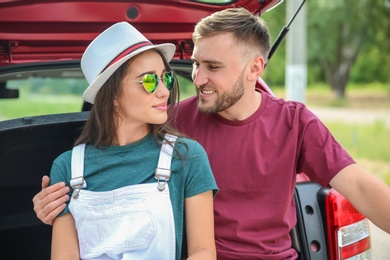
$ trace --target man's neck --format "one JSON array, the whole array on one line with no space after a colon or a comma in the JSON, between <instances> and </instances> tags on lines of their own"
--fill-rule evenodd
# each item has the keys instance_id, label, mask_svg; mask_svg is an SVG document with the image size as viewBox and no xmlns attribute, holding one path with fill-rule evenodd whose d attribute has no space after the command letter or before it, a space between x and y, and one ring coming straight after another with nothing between
<instances>
[{"instance_id":1,"label":"man's neck","mask_svg":"<svg viewBox=\"0 0 390 260\"><path fill-rule=\"evenodd\" d=\"M244 98L240 99L237 103L232 106L224 111L218 112L218 115L228 120L235 121L242 121L248 118L254 114L257 111L261 104L262 100L262 96L260 92L259 91L255 91L254 95L253 93L249 98Z\"/></svg>"}]
</instances>

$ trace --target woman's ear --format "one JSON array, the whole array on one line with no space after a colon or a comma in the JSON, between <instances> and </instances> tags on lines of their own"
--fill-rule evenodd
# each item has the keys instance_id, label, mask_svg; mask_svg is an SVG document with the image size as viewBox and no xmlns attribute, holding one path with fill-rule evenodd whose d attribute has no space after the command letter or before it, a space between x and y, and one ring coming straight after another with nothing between
<instances>
[{"instance_id":1,"label":"woman's ear","mask_svg":"<svg viewBox=\"0 0 390 260\"><path fill-rule=\"evenodd\" d=\"M119 104L118 98L116 96L113 101L113 104L116 110L117 112L118 110L120 105Z\"/></svg>"},{"instance_id":2,"label":"woman's ear","mask_svg":"<svg viewBox=\"0 0 390 260\"><path fill-rule=\"evenodd\" d=\"M248 75L248 80L251 81L255 81L259 78L263 71L265 62L264 63L264 58L260 56L255 57L250 64L250 72Z\"/></svg>"}]
</instances>

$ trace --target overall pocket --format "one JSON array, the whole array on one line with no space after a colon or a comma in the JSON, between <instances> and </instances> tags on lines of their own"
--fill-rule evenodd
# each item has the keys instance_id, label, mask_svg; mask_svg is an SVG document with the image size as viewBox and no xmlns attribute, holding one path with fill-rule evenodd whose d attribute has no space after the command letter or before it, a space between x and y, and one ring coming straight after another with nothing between
<instances>
[{"instance_id":1,"label":"overall pocket","mask_svg":"<svg viewBox=\"0 0 390 260\"><path fill-rule=\"evenodd\" d=\"M109 251L138 250L147 248L152 240L157 231L154 218L145 200L122 200L114 204L104 205L89 207L84 204L82 213L78 219L75 218L79 239L81 254L83 250L96 252L100 251L104 252Z\"/></svg>"}]
</instances>

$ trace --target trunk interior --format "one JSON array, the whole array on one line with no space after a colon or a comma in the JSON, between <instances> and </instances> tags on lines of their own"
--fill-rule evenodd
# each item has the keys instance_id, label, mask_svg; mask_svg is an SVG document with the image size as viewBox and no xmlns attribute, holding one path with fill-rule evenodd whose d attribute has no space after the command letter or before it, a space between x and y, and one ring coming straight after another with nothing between
<instances>
[{"instance_id":1,"label":"trunk interior","mask_svg":"<svg viewBox=\"0 0 390 260\"><path fill-rule=\"evenodd\" d=\"M88 112L75 113L21 118L2 122L2 130L0 130L0 206L0 235L1 255L11 259L50 259L51 235L51 226L45 225L37 218L33 208L32 198L41 188L40 184L42 176L49 174L53 160L61 153L72 148L74 142L87 117Z\"/></svg>"}]
</instances>

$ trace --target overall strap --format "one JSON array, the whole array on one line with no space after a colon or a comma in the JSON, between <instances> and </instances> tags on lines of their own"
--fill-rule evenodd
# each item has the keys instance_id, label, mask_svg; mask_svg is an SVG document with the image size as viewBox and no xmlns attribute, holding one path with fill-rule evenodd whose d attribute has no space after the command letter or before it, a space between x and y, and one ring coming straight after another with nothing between
<instances>
[{"instance_id":1,"label":"overall strap","mask_svg":"<svg viewBox=\"0 0 390 260\"><path fill-rule=\"evenodd\" d=\"M165 134L165 138L161 147L160 152L159 158L158 165L155 172L155 177L158 181L158 185L157 187L159 191L164 191L166 182L170 179L171 174L171 170L170 170L173 151L175 143L177 136L172 135L168 134Z\"/></svg>"},{"instance_id":2,"label":"overall strap","mask_svg":"<svg viewBox=\"0 0 390 260\"><path fill-rule=\"evenodd\" d=\"M86 143L75 146L72 150L71 167L72 178L70 181L71 188L73 189L72 197L76 199L81 188L86 188L87 184L83 176L84 172L84 156Z\"/></svg>"}]
</instances>

